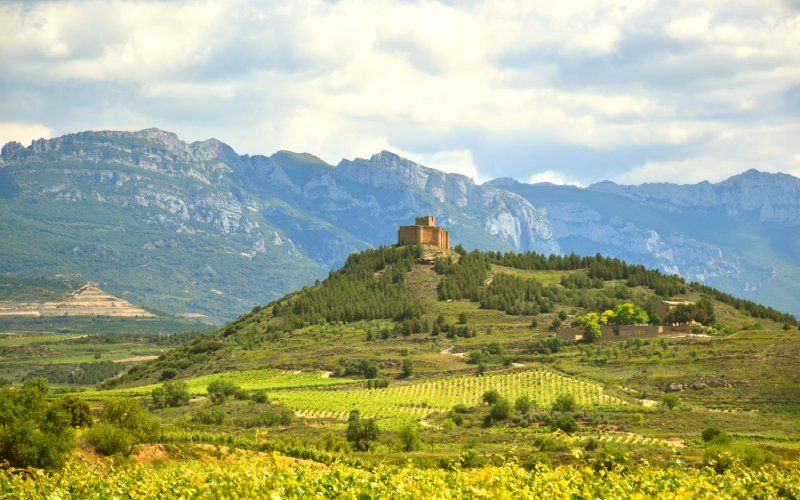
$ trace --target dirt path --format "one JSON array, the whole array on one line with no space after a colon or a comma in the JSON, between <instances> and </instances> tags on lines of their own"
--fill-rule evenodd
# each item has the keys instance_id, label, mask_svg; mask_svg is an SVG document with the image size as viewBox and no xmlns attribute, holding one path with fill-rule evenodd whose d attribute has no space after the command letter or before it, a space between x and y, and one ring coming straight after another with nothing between
<instances>
[{"instance_id":1,"label":"dirt path","mask_svg":"<svg viewBox=\"0 0 800 500\"><path fill-rule=\"evenodd\" d=\"M158 355L147 355L143 356L139 356L121 359L112 360L116 363L135 362L140 362L154 360L158 358Z\"/></svg>"}]
</instances>

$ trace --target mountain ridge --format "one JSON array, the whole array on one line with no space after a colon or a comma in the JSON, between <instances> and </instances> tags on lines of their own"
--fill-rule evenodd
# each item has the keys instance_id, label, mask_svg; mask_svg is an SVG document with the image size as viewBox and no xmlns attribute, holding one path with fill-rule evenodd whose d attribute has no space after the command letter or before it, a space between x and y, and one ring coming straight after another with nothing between
<instances>
[{"instance_id":1,"label":"mountain ridge","mask_svg":"<svg viewBox=\"0 0 800 500\"><path fill-rule=\"evenodd\" d=\"M69 224L91 212L116 210L123 219L136 212L137 221L116 226L143 234L137 244L116 249L120 256L141 267L164 258L165 248L172 248L171 262L188 248L198 248L224 263L210 266L241 277L253 291L247 294L240 283L182 268L172 274L182 285L167 286L156 277L148 277L158 287L129 284L106 268L112 292L128 292L147 307L147 292L155 290L175 313L202 313L218 319L232 318L241 311L309 283L340 264L352 251L394 242L396 228L421 213L430 213L454 232L454 243L489 250L592 254L598 251L712 284L727 291L800 313L796 300L800 271L795 261L800 242L781 228L800 222L800 207L793 197L800 180L788 175L749 171L719 183L619 185L605 182L583 188L524 183L502 178L479 184L461 174L440 172L387 151L330 165L312 154L278 151L269 156L240 154L217 138L185 143L174 133L152 128L135 131L89 131L33 141L29 147L10 141L0 151L0 198L18 225L0 227L0 233L18 237L35 226L34 242L53 221L52 213L39 213L33 202L50 204L49 210L67 212L80 206L84 214L67 217ZM3 261L2 272L28 274L38 267L22 261L20 249L5 248L12 257ZM76 258L67 267L87 268L77 278L94 279L100 263L85 265ZM108 242L99 236L93 249L96 254ZM258 283L253 273L262 274L267 284Z\"/></svg>"}]
</instances>

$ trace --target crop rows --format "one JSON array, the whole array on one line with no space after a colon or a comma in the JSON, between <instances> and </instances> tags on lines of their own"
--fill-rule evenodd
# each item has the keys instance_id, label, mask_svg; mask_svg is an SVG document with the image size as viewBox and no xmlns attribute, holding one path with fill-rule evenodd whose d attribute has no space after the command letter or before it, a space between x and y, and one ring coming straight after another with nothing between
<instances>
[{"instance_id":1,"label":"crop rows","mask_svg":"<svg viewBox=\"0 0 800 500\"><path fill-rule=\"evenodd\" d=\"M642 462L627 468L596 473L592 468L573 465L543 466L529 472L513 464L456 470L424 469L411 466L397 467L381 465L369 470L338 464L328 466L290 459L273 453L258 455L243 455L238 458L177 461L171 460L158 466L128 461L115 465L90 463L78 458L71 460L63 470L53 473L22 474L0 467L0 498L32 499L37 498L344 498L712 498L798 498L800 494L800 470L796 463L784 468L768 466L756 471L737 466L719 475L702 468L655 467Z\"/></svg>"},{"instance_id":2,"label":"crop rows","mask_svg":"<svg viewBox=\"0 0 800 500\"><path fill-rule=\"evenodd\" d=\"M594 436L594 439L604 443L627 445L655 446L668 447L672 446L668 441L653 437L648 437L630 433L609 433L598 436Z\"/></svg>"},{"instance_id":3,"label":"crop rows","mask_svg":"<svg viewBox=\"0 0 800 500\"><path fill-rule=\"evenodd\" d=\"M357 409L366 417L380 418L412 417L421 419L433 412L447 410L457 404L478 405L484 392L495 388L502 396L513 400L522 395L528 395L539 408L547 408L559 394L573 394L580 406L621 406L626 404L621 400L607 394L600 385L577 380L546 370L531 370L506 374L477 377L473 376L463 376L432 380L380 389L311 390L282 391L270 394L272 398L284 405L295 410L300 417L345 419L350 410Z\"/></svg>"}]
</instances>

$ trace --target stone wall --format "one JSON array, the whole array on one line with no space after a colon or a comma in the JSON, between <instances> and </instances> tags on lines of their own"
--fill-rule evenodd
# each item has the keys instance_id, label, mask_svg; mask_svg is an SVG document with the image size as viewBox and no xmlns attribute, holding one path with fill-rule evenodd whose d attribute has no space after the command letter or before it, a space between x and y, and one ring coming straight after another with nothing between
<instances>
[{"instance_id":1,"label":"stone wall","mask_svg":"<svg viewBox=\"0 0 800 500\"><path fill-rule=\"evenodd\" d=\"M449 233L445 230L441 228L433 226L428 226L415 225L411 226L400 226L398 233L398 245L426 244L435 246L446 249L450 248L450 240Z\"/></svg>"},{"instance_id":2,"label":"stone wall","mask_svg":"<svg viewBox=\"0 0 800 500\"><path fill-rule=\"evenodd\" d=\"M623 325L621 326L601 326L601 337L595 342L601 342L618 341L636 338L642 339L675 336L690 335L690 330L688 326L637 325ZM583 333L583 327L563 326L556 331L556 337L565 341L578 341L582 339Z\"/></svg>"}]
</instances>

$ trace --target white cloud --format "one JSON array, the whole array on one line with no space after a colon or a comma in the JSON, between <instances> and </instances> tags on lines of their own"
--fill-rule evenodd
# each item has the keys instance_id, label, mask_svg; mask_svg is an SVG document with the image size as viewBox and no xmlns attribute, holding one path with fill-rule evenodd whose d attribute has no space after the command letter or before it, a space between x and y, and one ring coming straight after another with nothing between
<instances>
[{"instance_id":1,"label":"white cloud","mask_svg":"<svg viewBox=\"0 0 800 500\"><path fill-rule=\"evenodd\" d=\"M572 185L581 187L585 186L581 182L562 172L551 170L546 170L548 171L537 172L531 175L527 180L527 182L532 184L539 183L549 183L559 185Z\"/></svg>"},{"instance_id":2,"label":"white cloud","mask_svg":"<svg viewBox=\"0 0 800 500\"><path fill-rule=\"evenodd\" d=\"M401 2L356 0L285 3L232 0L217 2L95 0L83 2L0 3L0 115L8 122L39 123L57 134L86 129L159 126L199 140L212 135L246 153L267 153L279 149L307 150L333 163L344 157L367 156L381 149L404 151L421 163L483 179L500 176L528 177L531 164L547 164L546 179L585 184L603 178L648 178L663 174L659 180L686 180L695 174L680 170L703 164L713 175L746 165L785 170L792 168L800 107L800 13L777 1L747 0L730 9L725 3L573 0L545 3L494 0L449 4L428 0Z\"/></svg>"},{"instance_id":3,"label":"white cloud","mask_svg":"<svg viewBox=\"0 0 800 500\"><path fill-rule=\"evenodd\" d=\"M16 141L26 146L30 144L32 140L51 137L51 130L46 126L39 124L13 123L6 122L0 122L0 146L12 141Z\"/></svg>"}]
</instances>

